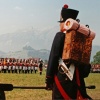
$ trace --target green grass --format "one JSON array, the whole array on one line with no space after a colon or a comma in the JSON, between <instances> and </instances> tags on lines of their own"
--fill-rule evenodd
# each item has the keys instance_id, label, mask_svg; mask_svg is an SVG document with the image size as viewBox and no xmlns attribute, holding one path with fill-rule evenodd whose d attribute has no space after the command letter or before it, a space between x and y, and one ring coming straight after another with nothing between
<instances>
[{"instance_id":1,"label":"green grass","mask_svg":"<svg viewBox=\"0 0 100 100\"><path fill-rule=\"evenodd\" d=\"M0 73L0 83L9 83L14 85L15 86L45 86L45 72L44 70L42 76L41 74L40 76L38 71L37 74L15 74L9 73L11 74L5 73L7 74ZM5 91L6 96L6 100L51 100L51 96L52 92L50 91L39 89L41 90L37 89L39 90L31 89L15 89L11 91ZM94 99L100 99L100 78L99 80L100 74L92 73L91 73L88 78L85 79L86 83L86 85L95 85L96 87L96 89L91 90L87 89L88 94Z\"/></svg>"},{"instance_id":2,"label":"green grass","mask_svg":"<svg viewBox=\"0 0 100 100\"><path fill-rule=\"evenodd\" d=\"M87 93L95 100L98 100L96 99L100 100L100 73L91 73L90 72L89 77L88 76L85 80L87 86L90 85L95 85L96 87L96 89L87 89Z\"/></svg>"}]
</instances>

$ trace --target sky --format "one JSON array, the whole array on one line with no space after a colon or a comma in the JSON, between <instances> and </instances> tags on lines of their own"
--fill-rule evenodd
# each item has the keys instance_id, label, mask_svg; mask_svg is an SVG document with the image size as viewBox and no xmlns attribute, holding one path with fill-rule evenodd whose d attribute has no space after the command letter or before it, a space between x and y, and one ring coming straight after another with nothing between
<instances>
[{"instance_id":1,"label":"sky","mask_svg":"<svg viewBox=\"0 0 100 100\"><path fill-rule=\"evenodd\" d=\"M96 36L94 40L93 39L93 44L98 45L100 45L100 39L99 41L100 35L100 15L100 10L99 12L100 6L100 0L0 0L0 35L3 34L12 33L18 30L22 30L32 28L44 29L49 28L60 24L57 22L60 18L60 13L61 9L65 3L69 5L69 8L79 10L79 13L77 18L80 19L80 23L85 25L88 24L92 30L96 33Z\"/></svg>"}]
</instances>

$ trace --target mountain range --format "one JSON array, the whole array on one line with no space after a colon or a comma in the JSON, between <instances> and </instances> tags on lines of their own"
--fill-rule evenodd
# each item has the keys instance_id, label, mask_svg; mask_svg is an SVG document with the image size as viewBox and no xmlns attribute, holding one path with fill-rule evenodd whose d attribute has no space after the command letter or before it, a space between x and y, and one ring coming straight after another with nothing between
<instances>
[{"instance_id":1,"label":"mountain range","mask_svg":"<svg viewBox=\"0 0 100 100\"><path fill-rule=\"evenodd\" d=\"M57 29L58 27L56 26L51 28L39 30L40 29L33 29L19 30L13 33L9 33L0 35L0 51L8 52L11 51L17 51L22 50L23 47L27 45L27 46L31 46L33 48L37 50L41 49L45 49L50 50L54 35L55 35L58 29Z\"/></svg>"},{"instance_id":2,"label":"mountain range","mask_svg":"<svg viewBox=\"0 0 100 100\"><path fill-rule=\"evenodd\" d=\"M0 37L0 57L8 57L23 58L36 57L44 59L47 59L48 61L49 56L52 43L53 39L55 35L58 30L58 27L57 26L50 28L46 29L38 30L40 29L35 29L31 28L33 29L20 30L13 33L1 34ZM93 56L97 53L96 52L100 51L100 46L94 45L93 44L91 55L91 60L93 60Z\"/></svg>"}]
</instances>

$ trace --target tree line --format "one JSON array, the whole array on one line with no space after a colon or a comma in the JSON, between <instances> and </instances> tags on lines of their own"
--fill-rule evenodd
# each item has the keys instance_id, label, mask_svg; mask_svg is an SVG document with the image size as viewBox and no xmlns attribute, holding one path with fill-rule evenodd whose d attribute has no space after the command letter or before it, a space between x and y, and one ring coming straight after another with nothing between
<instances>
[{"instance_id":1,"label":"tree line","mask_svg":"<svg viewBox=\"0 0 100 100\"><path fill-rule=\"evenodd\" d=\"M93 62L92 60L91 64L100 64L100 51L98 51L93 58Z\"/></svg>"}]
</instances>

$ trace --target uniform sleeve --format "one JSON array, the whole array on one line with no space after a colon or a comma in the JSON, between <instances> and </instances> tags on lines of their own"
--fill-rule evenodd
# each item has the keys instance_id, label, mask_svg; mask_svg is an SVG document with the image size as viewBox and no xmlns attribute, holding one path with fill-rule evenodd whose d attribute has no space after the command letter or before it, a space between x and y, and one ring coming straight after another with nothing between
<instances>
[{"instance_id":1,"label":"uniform sleeve","mask_svg":"<svg viewBox=\"0 0 100 100\"><path fill-rule=\"evenodd\" d=\"M51 50L48 63L46 76L49 77L53 78L55 73L57 72L59 63L59 59L62 55L63 48L65 35L66 34L60 32L56 34L52 44Z\"/></svg>"}]
</instances>

